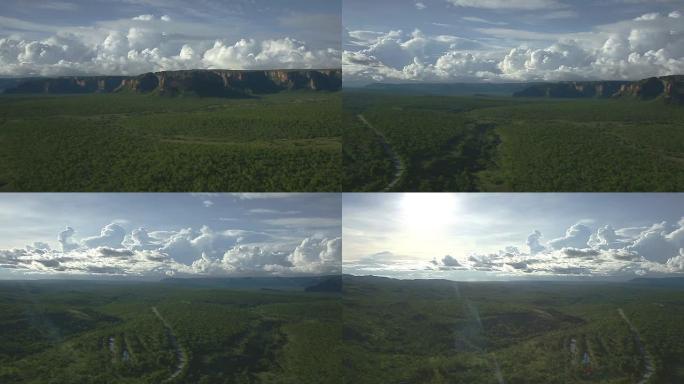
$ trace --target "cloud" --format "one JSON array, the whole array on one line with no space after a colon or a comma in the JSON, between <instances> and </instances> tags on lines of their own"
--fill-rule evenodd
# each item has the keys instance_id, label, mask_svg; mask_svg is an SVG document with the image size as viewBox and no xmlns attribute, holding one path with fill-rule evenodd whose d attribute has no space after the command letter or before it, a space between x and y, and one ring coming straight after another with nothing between
<instances>
[{"instance_id":1,"label":"cloud","mask_svg":"<svg viewBox=\"0 0 684 384\"><path fill-rule=\"evenodd\" d=\"M535 230L527 238L528 253L522 252L516 247L510 246L497 252L483 253L475 253L462 257L446 256L441 259L434 259L428 263L424 264L424 268L432 270L468 270L507 275L540 275L553 276L557 275L590 276L619 276L626 277L684 273L684 217L674 225L663 222L644 228L629 228L615 229L609 225L600 226L594 233L586 224L578 223L568 228L564 236L550 240L547 244L542 244L542 233ZM382 255L368 257L372 260L380 259L376 270L406 270L404 263L393 265L392 260Z\"/></svg>"},{"instance_id":2,"label":"cloud","mask_svg":"<svg viewBox=\"0 0 684 384\"><path fill-rule=\"evenodd\" d=\"M307 49L305 43L289 38L266 40L259 42L253 39L242 39L231 45L218 40L214 43L213 47L204 52L202 62L209 68L257 69L280 68L307 68L338 67L340 63L334 58L339 54L335 49L319 50L314 51Z\"/></svg>"},{"instance_id":3,"label":"cloud","mask_svg":"<svg viewBox=\"0 0 684 384\"><path fill-rule=\"evenodd\" d=\"M116 248L120 248L126 235L126 230L118 224L110 223L102 229L100 235L86 238L81 241L84 247L91 248L103 247Z\"/></svg>"},{"instance_id":4,"label":"cloud","mask_svg":"<svg viewBox=\"0 0 684 384\"><path fill-rule=\"evenodd\" d=\"M54 274L112 274L126 276L155 276L208 274L213 275L300 275L341 273L341 238L322 238L317 235L302 238L282 237L265 233L239 229L215 230L203 225L198 231L191 228L168 231L149 231L144 228L138 228L129 233L121 226L112 223L103 227L99 235L85 238L79 241L74 239L76 231L69 226L57 235L62 249L52 249L47 243L37 242L22 249L10 249L0 250L0 268L12 269L27 273Z\"/></svg>"},{"instance_id":5,"label":"cloud","mask_svg":"<svg viewBox=\"0 0 684 384\"><path fill-rule=\"evenodd\" d=\"M456 6L463 7L481 8L488 9L502 9L525 10L538 10L564 8L563 4L555 0L446 0L450 3Z\"/></svg>"},{"instance_id":6,"label":"cloud","mask_svg":"<svg viewBox=\"0 0 684 384\"><path fill-rule=\"evenodd\" d=\"M289 210L281 211L283 210L266 209L262 209L258 208L260 209L250 209L249 212L251 214L258 214L283 215L287 215L298 214L302 212L293 210Z\"/></svg>"},{"instance_id":7,"label":"cloud","mask_svg":"<svg viewBox=\"0 0 684 384\"><path fill-rule=\"evenodd\" d=\"M416 2L415 4L415 8L419 10L423 10L427 8L427 6L422 2Z\"/></svg>"},{"instance_id":8,"label":"cloud","mask_svg":"<svg viewBox=\"0 0 684 384\"><path fill-rule=\"evenodd\" d=\"M43 39L24 38L24 34L0 35L0 76L109 75L133 75L153 71L205 68L242 69L336 68L340 66L340 51L334 48L324 49L311 49L306 42L287 37L264 39L208 39L205 26L178 22L170 23L171 19L168 15L157 16L150 14L143 14L127 19L97 22L94 26L79 28L47 28L38 24L0 17L0 22L8 28L30 31L42 31L52 35Z\"/></svg>"},{"instance_id":9,"label":"cloud","mask_svg":"<svg viewBox=\"0 0 684 384\"><path fill-rule=\"evenodd\" d=\"M627 240L627 238L618 234L614 228L610 225L606 225L598 229L596 233L591 236L588 242L589 245L600 249L613 249L622 248Z\"/></svg>"},{"instance_id":10,"label":"cloud","mask_svg":"<svg viewBox=\"0 0 684 384\"><path fill-rule=\"evenodd\" d=\"M154 16L150 14L144 14L132 18L132 20L145 21L150 21L154 19Z\"/></svg>"},{"instance_id":11,"label":"cloud","mask_svg":"<svg viewBox=\"0 0 684 384\"><path fill-rule=\"evenodd\" d=\"M209 200L205 200L201 203L207 208L209 208L214 205L213 201Z\"/></svg>"},{"instance_id":12,"label":"cloud","mask_svg":"<svg viewBox=\"0 0 684 384\"><path fill-rule=\"evenodd\" d=\"M135 254L132 250L124 249L114 249L106 247L99 247L98 250L102 256L109 257L117 257L126 258L134 256Z\"/></svg>"},{"instance_id":13,"label":"cloud","mask_svg":"<svg viewBox=\"0 0 684 384\"><path fill-rule=\"evenodd\" d=\"M488 24L493 25L506 25L509 23L505 22L496 22L484 19L479 17L465 16L466 17L461 17L462 20L464 20L472 22Z\"/></svg>"},{"instance_id":14,"label":"cloud","mask_svg":"<svg viewBox=\"0 0 684 384\"><path fill-rule=\"evenodd\" d=\"M569 257L587 257L592 258L600 255L600 251L596 249L590 249L584 248L586 249L568 248L561 248L562 253Z\"/></svg>"},{"instance_id":15,"label":"cloud","mask_svg":"<svg viewBox=\"0 0 684 384\"><path fill-rule=\"evenodd\" d=\"M491 72L498 72L497 62L476 52L465 52L469 49L475 50L483 48L483 44L474 40L452 35L427 35L417 28L408 35L400 30L393 30L386 33L375 33L371 31L347 31L349 43L363 48L356 51L345 50L342 54L342 60L345 76L353 78L360 77L370 77L377 81L388 80L412 80L435 81L481 79L496 76Z\"/></svg>"},{"instance_id":16,"label":"cloud","mask_svg":"<svg viewBox=\"0 0 684 384\"><path fill-rule=\"evenodd\" d=\"M682 248L684 248L684 218L682 218L673 230L664 222L655 224L641 233L632 244L626 247L627 250L634 252L642 256L648 260L660 263L665 263L671 258L678 257Z\"/></svg>"},{"instance_id":17,"label":"cloud","mask_svg":"<svg viewBox=\"0 0 684 384\"><path fill-rule=\"evenodd\" d=\"M542 238L542 234L539 230L534 230L528 237L526 243L530 253L533 255L542 252L547 248L541 244L540 239Z\"/></svg>"},{"instance_id":18,"label":"cloud","mask_svg":"<svg viewBox=\"0 0 684 384\"><path fill-rule=\"evenodd\" d=\"M587 226L583 224L577 223L567 229L565 236L551 240L547 243L554 249L571 248L585 248L592 234L592 230Z\"/></svg>"},{"instance_id":19,"label":"cloud","mask_svg":"<svg viewBox=\"0 0 684 384\"><path fill-rule=\"evenodd\" d=\"M342 238L329 239L325 238L321 239L309 238L304 239L293 251L288 258L296 271L311 273L337 273L341 272L340 266L342 257L341 253L342 247Z\"/></svg>"},{"instance_id":20,"label":"cloud","mask_svg":"<svg viewBox=\"0 0 684 384\"><path fill-rule=\"evenodd\" d=\"M382 31L348 31L342 59L345 80L374 81L549 81L597 79L608 80L640 79L648 77L684 73L684 25L681 21L681 12L676 11L668 14L650 13L636 18L598 26L586 31L571 33L552 33L544 31L503 28L475 28L475 32L485 37L468 39L451 35L446 40L437 35L429 35L417 30L409 35L399 30ZM505 3L514 8L548 5L557 2L455 1L456 5L488 7ZM547 19L577 16L571 9L558 9L541 15ZM465 21L493 24L497 23L466 15Z\"/></svg>"},{"instance_id":21,"label":"cloud","mask_svg":"<svg viewBox=\"0 0 684 384\"><path fill-rule=\"evenodd\" d=\"M460 267L461 265L459 261L453 257L449 255L447 255L442 258L442 263L444 266L451 267Z\"/></svg>"},{"instance_id":22,"label":"cloud","mask_svg":"<svg viewBox=\"0 0 684 384\"><path fill-rule=\"evenodd\" d=\"M71 240L73 235L75 234L75 230L71 227L67 226L65 230L61 231L58 235L58 240L60 244L63 252L67 252L78 247L78 245Z\"/></svg>"}]
</instances>

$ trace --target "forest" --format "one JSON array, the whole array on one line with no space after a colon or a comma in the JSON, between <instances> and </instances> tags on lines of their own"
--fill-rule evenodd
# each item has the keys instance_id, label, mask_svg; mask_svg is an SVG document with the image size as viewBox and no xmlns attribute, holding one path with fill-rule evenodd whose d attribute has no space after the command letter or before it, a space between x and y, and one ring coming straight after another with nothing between
<instances>
[{"instance_id":1,"label":"forest","mask_svg":"<svg viewBox=\"0 0 684 384\"><path fill-rule=\"evenodd\" d=\"M341 94L334 92L289 91L275 94L238 98L165 97L156 95L112 94L37 96L9 95L0 96L0 191L277 191L339 191L341 182Z\"/></svg>"},{"instance_id":2,"label":"forest","mask_svg":"<svg viewBox=\"0 0 684 384\"><path fill-rule=\"evenodd\" d=\"M458 96L399 94L362 90L345 90L343 98L345 132L343 140L344 191L378 191L386 188L394 173L388 153L383 150L378 134L359 122L359 116L363 116L387 141L390 147L401 157L405 169L399 181L391 188L395 191L621 191L679 191L684 185L684 108L657 100L648 101L593 99L535 99L485 95L477 96Z\"/></svg>"},{"instance_id":3,"label":"forest","mask_svg":"<svg viewBox=\"0 0 684 384\"><path fill-rule=\"evenodd\" d=\"M341 379L341 309L339 292L306 290L297 284L272 286L268 288L244 287L227 288L219 280L202 284L171 282L53 281L0 281L0 383L66 384L141 383L312 383L339 383Z\"/></svg>"},{"instance_id":4,"label":"forest","mask_svg":"<svg viewBox=\"0 0 684 384\"><path fill-rule=\"evenodd\" d=\"M670 286L661 286L647 283L519 281L515 282L458 282L442 280L399 280L377 277L345 276L343 298L344 375L346 383L521 383L676 383L684 381L684 332L681 325L684 320L684 283Z\"/></svg>"}]
</instances>

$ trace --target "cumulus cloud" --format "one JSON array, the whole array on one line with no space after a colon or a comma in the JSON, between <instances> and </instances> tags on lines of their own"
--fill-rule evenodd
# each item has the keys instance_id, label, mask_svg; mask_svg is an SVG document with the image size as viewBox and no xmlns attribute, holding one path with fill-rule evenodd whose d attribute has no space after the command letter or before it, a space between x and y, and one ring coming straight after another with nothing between
<instances>
[{"instance_id":1,"label":"cumulus cloud","mask_svg":"<svg viewBox=\"0 0 684 384\"><path fill-rule=\"evenodd\" d=\"M327 238L320 239L306 238L298 245L288 257L289 261L295 270L303 272L314 273L320 273L330 270L330 266L341 265L341 260L342 238L326 239ZM334 270L331 272L339 272L339 270Z\"/></svg>"},{"instance_id":2,"label":"cumulus cloud","mask_svg":"<svg viewBox=\"0 0 684 384\"><path fill-rule=\"evenodd\" d=\"M560 249L568 247L573 248L585 248L592 234L592 230L587 226L578 222L567 229L565 236L550 240L549 245L555 249Z\"/></svg>"},{"instance_id":3,"label":"cumulus cloud","mask_svg":"<svg viewBox=\"0 0 684 384\"><path fill-rule=\"evenodd\" d=\"M539 230L534 230L528 237L526 243L530 253L533 255L542 252L546 249L541 243L540 239L542 238L542 234Z\"/></svg>"},{"instance_id":4,"label":"cumulus cloud","mask_svg":"<svg viewBox=\"0 0 684 384\"><path fill-rule=\"evenodd\" d=\"M508 247L495 253L477 253L461 256L449 256L431 261L425 268L443 270L468 270L517 275L523 274L548 275L603 276L635 276L684 273L684 218L672 226L665 222L655 224L646 228L633 228L615 229L609 225L601 226L595 232L585 224L577 223L568 228L564 236L550 240L546 244L542 243L542 233L534 230L527 238L528 252L522 252L516 247Z\"/></svg>"},{"instance_id":5,"label":"cumulus cloud","mask_svg":"<svg viewBox=\"0 0 684 384\"><path fill-rule=\"evenodd\" d=\"M197 230L188 228L172 231L149 231L143 228L136 229L129 233L118 224L112 223L102 228L99 235L84 238L78 241L74 238L76 231L69 227L57 234L61 249L52 249L47 243L37 242L22 249L12 249L0 250L0 267L33 273L102 274L159 276L204 274L215 275L254 275L321 274L339 273L341 269L341 238L321 238L314 235L298 240L279 237L265 233L236 229L217 231L205 226Z\"/></svg>"},{"instance_id":6,"label":"cumulus cloud","mask_svg":"<svg viewBox=\"0 0 684 384\"><path fill-rule=\"evenodd\" d=\"M647 13L636 18L594 27L588 31L562 34L498 28L476 28L485 38L474 40L453 36L427 35L418 30L408 34L399 30L381 31L347 31L345 38L348 49L341 53L345 79L373 81L548 81L602 79L610 80L633 79L684 73L684 25L681 21L681 11L666 13ZM561 6L557 1L488 1L450 0L455 5L467 7L493 8L542 9ZM566 9L558 9L557 14L572 12Z\"/></svg>"},{"instance_id":7,"label":"cumulus cloud","mask_svg":"<svg viewBox=\"0 0 684 384\"><path fill-rule=\"evenodd\" d=\"M417 29L408 35L400 30L393 30L386 33L378 33L370 31L347 31L348 38L353 45L358 45L365 48L355 51L343 51L342 60L345 76L354 77L371 77L377 81L386 80L423 80L428 81L437 80L441 81L462 79L485 79L491 77L498 70L496 61L478 52L467 52L463 50L482 48L482 44L474 40L451 35L442 35L430 36Z\"/></svg>"},{"instance_id":8,"label":"cumulus cloud","mask_svg":"<svg viewBox=\"0 0 684 384\"><path fill-rule=\"evenodd\" d=\"M77 247L77 244L74 243L71 238L75 234L75 230L68 226L58 234L58 240L61 245L62 251L67 252Z\"/></svg>"},{"instance_id":9,"label":"cumulus cloud","mask_svg":"<svg viewBox=\"0 0 684 384\"><path fill-rule=\"evenodd\" d=\"M641 233L632 244L625 248L637 253L648 260L663 263L673 257L677 257L684 246L684 218L677 223L677 227L673 230L664 222L655 224Z\"/></svg>"},{"instance_id":10,"label":"cumulus cloud","mask_svg":"<svg viewBox=\"0 0 684 384\"><path fill-rule=\"evenodd\" d=\"M153 71L202 68L229 69L316 68L335 68L340 66L340 52L336 49L311 49L306 42L287 37L258 40L252 39L217 39L207 40L199 36L188 38L172 29L171 17L163 15L142 14L129 19L101 22L92 27L69 29L40 40L25 38L20 34L0 35L0 76L101 75L132 75Z\"/></svg>"},{"instance_id":11,"label":"cumulus cloud","mask_svg":"<svg viewBox=\"0 0 684 384\"><path fill-rule=\"evenodd\" d=\"M86 238L81 241L83 245L88 248L106 247L115 248L120 248L126 235L126 230L118 224L110 223L102 229L100 235Z\"/></svg>"},{"instance_id":12,"label":"cumulus cloud","mask_svg":"<svg viewBox=\"0 0 684 384\"><path fill-rule=\"evenodd\" d=\"M308 50L305 43L289 38L266 40L259 42L253 39L242 39L231 45L221 41L215 41L213 47L204 52L202 61L208 68L263 69L277 67L295 68L300 67L312 68L329 67L338 67L337 61L331 59L337 55L337 51L333 49L321 50Z\"/></svg>"}]
</instances>

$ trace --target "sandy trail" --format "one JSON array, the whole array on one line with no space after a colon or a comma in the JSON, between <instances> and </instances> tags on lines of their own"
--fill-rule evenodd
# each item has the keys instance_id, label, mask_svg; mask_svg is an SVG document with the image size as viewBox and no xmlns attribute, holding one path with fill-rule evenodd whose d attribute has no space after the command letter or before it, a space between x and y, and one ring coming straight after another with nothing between
<instances>
[{"instance_id":1,"label":"sandy trail","mask_svg":"<svg viewBox=\"0 0 684 384\"><path fill-rule=\"evenodd\" d=\"M405 170L405 166L397 153L393 149L388 142L385 136L371 124L367 120L363 115L360 114L356 116L369 128L379 137L381 144L383 148L387 154L391 159L395 169L394 179L385 187L383 191L390 191L399 181L403 175Z\"/></svg>"},{"instance_id":2,"label":"sandy trail","mask_svg":"<svg viewBox=\"0 0 684 384\"><path fill-rule=\"evenodd\" d=\"M646 384L655 371L655 367L652 359L646 351L645 347L642 342L638 330L631 322L625 314L622 308L618 308L618 313L628 326L635 342L644 361L645 368L641 380L638 381L637 384Z\"/></svg>"},{"instance_id":3,"label":"sandy trail","mask_svg":"<svg viewBox=\"0 0 684 384\"><path fill-rule=\"evenodd\" d=\"M166 332L167 336L171 342L176 352L177 361L176 370L163 382L170 382L180 375L188 362L188 358L186 353L181 347L175 335L171 326L163 316L161 315L156 307L152 307L152 311L159 319L164 325Z\"/></svg>"}]
</instances>

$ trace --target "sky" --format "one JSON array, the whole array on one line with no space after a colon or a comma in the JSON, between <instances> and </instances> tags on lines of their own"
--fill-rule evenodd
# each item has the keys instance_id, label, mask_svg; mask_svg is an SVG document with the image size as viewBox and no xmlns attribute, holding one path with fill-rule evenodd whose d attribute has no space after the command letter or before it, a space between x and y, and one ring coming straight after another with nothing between
<instances>
[{"instance_id":1,"label":"sky","mask_svg":"<svg viewBox=\"0 0 684 384\"><path fill-rule=\"evenodd\" d=\"M556 279L570 280L585 279L625 280L640 277L660 277L684 274L684 194L608 194L562 193L544 194L387 193L383 194L343 194L343 273L358 275L374 275L398 278L441 278L466 281L477 280Z\"/></svg>"},{"instance_id":2,"label":"sky","mask_svg":"<svg viewBox=\"0 0 684 384\"><path fill-rule=\"evenodd\" d=\"M158 279L167 277L232 276L272 276L319 275L341 273L341 198L339 194L262 193L258 194L104 194L41 194L21 193L0 195L0 279L75 278L133 278Z\"/></svg>"},{"instance_id":3,"label":"sky","mask_svg":"<svg viewBox=\"0 0 684 384\"><path fill-rule=\"evenodd\" d=\"M340 0L199 0L190 2L182 0L3 0L0 4L0 76L111 75L133 75L153 71L204 68L237 69L336 68L340 67L341 5Z\"/></svg>"},{"instance_id":4,"label":"sky","mask_svg":"<svg viewBox=\"0 0 684 384\"><path fill-rule=\"evenodd\" d=\"M343 0L343 51L342 58L345 83L394 82L424 81L429 82L496 82L586 80L636 80L648 77L684 73L684 0L383 0Z\"/></svg>"}]
</instances>

